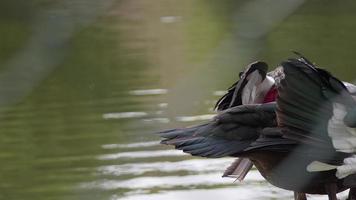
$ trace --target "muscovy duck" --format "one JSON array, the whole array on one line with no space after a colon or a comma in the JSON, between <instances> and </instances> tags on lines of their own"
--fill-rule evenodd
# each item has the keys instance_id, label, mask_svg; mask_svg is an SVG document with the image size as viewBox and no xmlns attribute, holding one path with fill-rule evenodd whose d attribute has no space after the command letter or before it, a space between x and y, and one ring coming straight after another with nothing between
<instances>
[{"instance_id":1,"label":"muscovy duck","mask_svg":"<svg viewBox=\"0 0 356 200\"><path fill-rule=\"evenodd\" d=\"M354 170L342 171L343 168L352 169L353 158L355 143L347 143L353 148L348 148L347 152L343 151L344 146L339 141L346 134L351 138L355 138L353 130L342 134L334 133L336 129L332 124L339 123L341 118L336 106L344 106L344 118L340 122L350 128L355 124L354 101L350 92L354 85L346 85L324 70L317 68L305 58L292 59L282 63L282 66L254 83L261 83L268 77L274 77L276 81L278 96L273 104L265 102L271 91L275 90L274 83L267 89L263 98L256 98L257 87L248 87L248 81L255 80L242 75L240 79L217 104L218 110L223 110L211 121L205 124L188 128L164 131L159 134L164 138L161 143L173 145L177 148L193 155L207 157L217 157L230 156L239 157L253 163L264 177L275 186L295 191L295 199L306 199L305 193L316 194L329 194L329 199L336 200L336 193L351 187L349 199L355 198L355 177ZM239 160L227 170L239 168L245 169L244 173L248 172L251 166L242 164ZM249 99L264 99L254 104L241 105L245 96L256 96Z\"/></svg>"}]
</instances>

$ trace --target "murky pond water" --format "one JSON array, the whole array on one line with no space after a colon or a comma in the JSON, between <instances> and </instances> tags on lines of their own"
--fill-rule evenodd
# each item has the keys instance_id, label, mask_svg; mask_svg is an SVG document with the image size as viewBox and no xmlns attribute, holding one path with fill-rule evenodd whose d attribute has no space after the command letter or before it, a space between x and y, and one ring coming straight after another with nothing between
<instances>
[{"instance_id":1,"label":"murky pond water","mask_svg":"<svg viewBox=\"0 0 356 200\"><path fill-rule=\"evenodd\" d=\"M251 61L262 58L275 67L281 60L291 56L290 50L300 51L344 80L351 81L356 79L355 51L356 15L356 3L351 0L342 1L266 0L224 0L220 1L204 0L104 0L64 0L60 1L38 0L23 1L17 0L1 0L0 8L0 199L54 199L160 200L197 199L213 200L218 199L292 199L292 193L267 184L256 170L252 171L243 183L236 183L231 179L221 178L222 173L234 158L212 159L202 159L193 157L159 144L156 131L174 127L186 126L209 119L214 115L212 108L215 102L223 92L236 78L240 70ZM324 199L315 195L312 199Z\"/></svg>"}]
</instances>

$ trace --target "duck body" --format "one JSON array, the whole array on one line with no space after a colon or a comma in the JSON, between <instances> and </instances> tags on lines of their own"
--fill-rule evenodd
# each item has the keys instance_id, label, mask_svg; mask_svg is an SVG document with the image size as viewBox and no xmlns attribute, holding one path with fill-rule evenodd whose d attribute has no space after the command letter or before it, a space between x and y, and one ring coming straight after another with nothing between
<instances>
[{"instance_id":1,"label":"duck body","mask_svg":"<svg viewBox=\"0 0 356 200\"><path fill-rule=\"evenodd\" d=\"M269 182L275 186L301 193L318 194L328 194L330 199L336 199L336 193L340 192L351 187L355 187L354 182L346 180L352 180L352 176L345 176L341 178L337 174L337 168L328 170L312 171L308 170L311 164L316 161L335 166L342 166L345 159L353 155L351 137L349 133L341 133L353 127L346 128L346 122L342 122L342 119L336 122L333 119L339 115L340 111L336 109L335 104L341 104L352 110L356 105L350 92L345 85L326 71L314 67L311 63L304 59L292 59L281 64L282 66L279 70L284 70L276 78L279 97L276 100L276 116L278 123L278 130L281 134L276 137L265 135L257 140L248 150L255 150L254 154L248 155L261 173ZM289 140L297 142L292 145L280 145L278 140ZM329 127L341 126L345 129L338 128L332 129ZM347 148L347 152L342 150Z\"/></svg>"},{"instance_id":2,"label":"duck body","mask_svg":"<svg viewBox=\"0 0 356 200\"><path fill-rule=\"evenodd\" d=\"M251 168L253 163L267 181L278 187L295 192L295 199L306 199L305 193L312 194L328 194L330 200L336 200L336 193L343 191L350 188L350 199L356 199L356 176L353 170L356 145L352 142L356 137L353 125L356 125L356 110L356 105L352 90L356 89L352 84L346 85L324 70L317 68L303 57L299 59L291 59L281 63L280 67L268 74L260 73L267 69L264 65L255 65L255 69L248 68L241 77L217 103L218 115L208 123L188 128L167 130L160 133L163 144L173 145L187 153L197 156L214 158L227 156L240 157L226 171L224 175L240 178L245 176ZM340 119L340 111L336 104L342 105L346 114ZM322 163L322 165L313 165L316 163ZM347 159L352 161L346 163Z\"/></svg>"},{"instance_id":3,"label":"duck body","mask_svg":"<svg viewBox=\"0 0 356 200\"><path fill-rule=\"evenodd\" d=\"M253 163L261 174L268 182L277 187L293 191L298 193L317 194L328 194L327 185L336 185L336 193L346 190L349 187L343 186L343 179L338 179L335 175L335 170L316 173L311 173L305 170L310 163L315 159L306 157L302 154L298 154L291 152L277 152L268 150L261 152L258 151L245 154Z\"/></svg>"}]
</instances>

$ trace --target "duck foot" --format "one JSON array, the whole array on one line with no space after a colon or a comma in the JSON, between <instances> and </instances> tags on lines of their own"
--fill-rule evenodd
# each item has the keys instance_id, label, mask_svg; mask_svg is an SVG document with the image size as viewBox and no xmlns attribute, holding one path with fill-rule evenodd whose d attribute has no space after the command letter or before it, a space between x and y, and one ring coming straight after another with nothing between
<instances>
[{"instance_id":1,"label":"duck foot","mask_svg":"<svg viewBox=\"0 0 356 200\"><path fill-rule=\"evenodd\" d=\"M297 200L307 200L306 195L305 193L294 192L294 199Z\"/></svg>"},{"instance_id":2,"label":"duck foot","mask_svg":"<svg viewBox=\"0 0 356 200\"><path fill-rule=\"evenodd\" d=\"M350 188L349 194L347 200L356 200L356 188Z\"/></svg>"},{"instance_id":3,"label":"duck foot","mask_svg":"<svg viewBox=\"0 0 356 200\"><path fill-rule=\"evenodd\" d=\"M328 195L329 199L330 200L338 200L336 195L337 193L337 185L335 184L327 184L325 187L325 189Z\"/></svg>"}]
</instances>

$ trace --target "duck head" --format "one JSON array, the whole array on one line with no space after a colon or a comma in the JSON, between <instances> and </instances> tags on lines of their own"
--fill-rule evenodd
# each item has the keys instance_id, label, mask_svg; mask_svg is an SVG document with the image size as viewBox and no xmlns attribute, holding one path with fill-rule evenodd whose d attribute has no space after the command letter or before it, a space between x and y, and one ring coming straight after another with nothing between
<instances>
[{"instance_id":1,"label":"duck head","mask_svg":"<svg viewBox=\"0 0 356 200\"><path fill-rule=\"evenodd\" d=\"M240 104L246 104L263 103L264 97L274 84L274 79L267 76L268 65L264 62L259 61L249 64L245 71L240 74L240 80L236 86L233 97L230 104L230 107L236 106Z\"/></svg>"},{"instance_id":2,"label":"duck head","mask_svg":"<svg viewBox=\"0 0 356 200\"><path fill-rule=\"evenodd\" d=\"M267 75L268 65L264 62L258 61L252 63L248 65L244 71L239 74L240 79L236 82L229 88L227 93L218 100L215 106L216 111L221 111L227 109L231 107L238 106L243 104L260 103L264 103L263 99L266 95L267 91L271 89L274 84L274 79ZM274 94L271 95L268 93L272 100L268 100L267 102L274 101Z\"/></svg>"}]
</instances>

